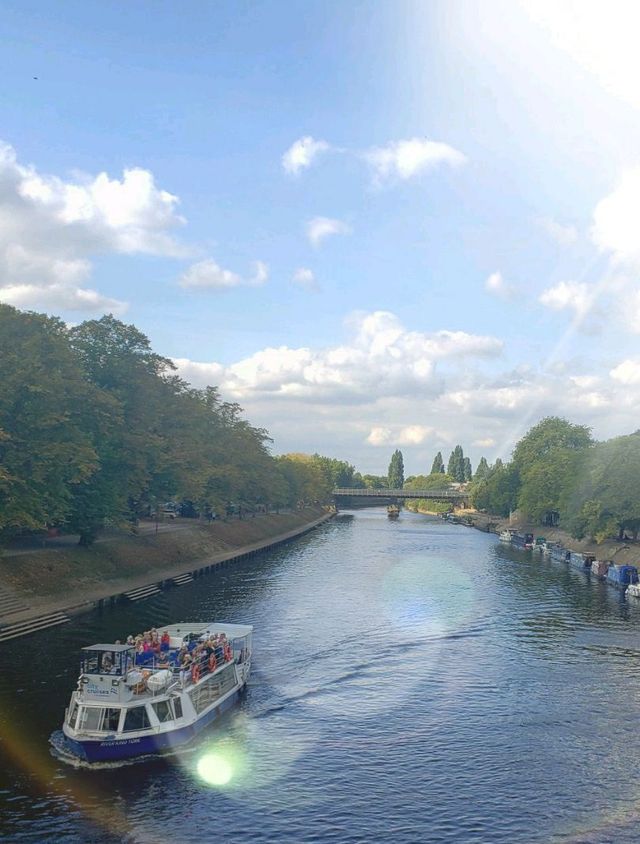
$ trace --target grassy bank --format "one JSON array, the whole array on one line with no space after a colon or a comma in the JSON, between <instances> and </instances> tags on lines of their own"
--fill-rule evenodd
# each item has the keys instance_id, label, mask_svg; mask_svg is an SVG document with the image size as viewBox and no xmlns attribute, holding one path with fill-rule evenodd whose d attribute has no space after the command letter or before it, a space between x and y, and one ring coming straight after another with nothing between
<instances>
[{"instance_id":1,"label":"grassy bank","mask_svg":"<svg viewBox=\"0 0 640 844\"><path fill-rule=\"evenodd\" d=\"M18 555L0 556L0 584L22 598L31 607L67 606L106 597L147 583L167 578L205 562L218 555L242 549L299 529L321 517L325 512L320 506L298 512L264 515L243 521L215 522L211 525L187 520L177 520L156 534L150 525L138 535L113 533L87 549L76 546L23 551Z\"/></svg>"}]
</instances>

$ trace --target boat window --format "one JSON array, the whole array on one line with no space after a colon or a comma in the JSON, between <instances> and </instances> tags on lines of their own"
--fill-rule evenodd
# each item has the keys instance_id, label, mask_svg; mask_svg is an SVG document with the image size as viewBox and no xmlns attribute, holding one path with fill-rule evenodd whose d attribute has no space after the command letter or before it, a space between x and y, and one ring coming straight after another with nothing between
<instances>
[{"instance_id":1,"label":"boat window","mask_svg":"<svg viewBox=\"0 0 640 844\"><path fill-rule=\"evenodd\" d=\"M212 676L189 692L194 708L198 714L199 714L216 700L228 692L236 684L235 671L232 665L229 665L219 673Z\"/></svg>"},{"instance_id":2,"label":"boat window","mask_svg":"<svg viewBox=\"0 0 640 844\"><path fill-rule=\"evenodd\" d=\"M75 728L79 708L77 703L74 703L68 718L68 722L71 727Z\"/></svg>"},{"instance_id":3,"label":"boat window","mask_svg":"<svg viewBox=\"0 0 640 844\"><path fill-rule=\"evenodd\" d=\"M118 728L121 710L118 708L106 708L104 711L104 716L102 725L102 729L109 732L116 732Z\"/></svg>"},{"instance_id":4,"label":"boat window","mask_svg":"<svg viewBox=\"0 0 640 844\"><path fill-rule=\"evenodd\" d=\"M101 729L103 713L103 708L99 707L90 707L84 706L81 710L78 729L81 731L98 731Z\"/></svg>"},{"instance_id":5,"label":"boat window","mask_svg":"<svg viewBox=\"0 0 640 844\"><path fill-rule=\"evenodd\" d=\"M159 722L161 723L173 720L171 709L168 701L164 700L152 704L154 710Z\"/></svg>"},{"instance_id":6,"label":"boat window","mask_svg":"<svg viewBox=\"0 0 640 844\"><path fill-rule=\"evenodd\" d=\"M132 707L134 708L127 709L123 729L124 732L129 731L140 730L148 728L150 724L145 706Z\"/></svg>"},{"instance_id":7,"label":"boat window","mask_svg":"<svg viewBox=\"0 0 640 844\"><path fill-rule=\"evenodd\" d=\"M177 719L183 717L182 703L179 698L175 698L172 701L176 720Z\"/></svg>"}]
</instances>

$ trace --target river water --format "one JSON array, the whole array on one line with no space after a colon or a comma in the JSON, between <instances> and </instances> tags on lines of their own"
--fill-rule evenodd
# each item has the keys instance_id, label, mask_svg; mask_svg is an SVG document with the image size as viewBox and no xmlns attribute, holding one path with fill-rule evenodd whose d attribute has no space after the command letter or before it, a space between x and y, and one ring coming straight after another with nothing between
<instances>
[{"instance_id":1,"label":"river water","mask_svg":"<svg viewBox=\"0 0 640 844\"><path fill-rule=\"evenodd\" d=\"M639 642L640 608L578 571L502 546L494 536L405 511L396 523L380 508L343 515L298 541L138 604L96 611L59 628L2 646L0 653L0 729L3 764L0 783L0 840L14 842L251 842L524 842L637 842L640 817ZM254 672L244 701L192 749L174 756L92 771L73 769L51 755L47 739L59 725L77 674L79 647L173 621L213 619L254 623Z\"/></svg>"}]
</instances>

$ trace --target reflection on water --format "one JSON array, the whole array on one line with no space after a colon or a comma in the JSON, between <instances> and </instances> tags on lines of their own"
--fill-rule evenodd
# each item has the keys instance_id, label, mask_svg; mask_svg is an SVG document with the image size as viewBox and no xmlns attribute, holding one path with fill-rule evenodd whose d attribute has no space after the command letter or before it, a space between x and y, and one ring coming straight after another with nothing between
<instances>
[{"instance_id":1,"label":"reflection on water","mask_svg":"<svg viewBox=\"0 0 640 844\"><path fill-rule=\"evenodd\" d=\"M635 782L640 750L637 689L640 605L628 605L617 592L564 565L505 548L494 537L407 512L391 523L382 507L341 517L292 545L222 569L213 575L141 603L82 616L72 624L3 647L0 653L0 747L5 758L0 783L0 838L9 841L181 842L186 840L251 842L360 841L437 842L635 842L640 790L626 784ZM255 667L248 691L239 707L193 747L174 756L88 771L73 769L51 756L47 740L59 724L76 677L78 647L170 621L217 619L255 624Z\"/></svg>"}]
</instances>

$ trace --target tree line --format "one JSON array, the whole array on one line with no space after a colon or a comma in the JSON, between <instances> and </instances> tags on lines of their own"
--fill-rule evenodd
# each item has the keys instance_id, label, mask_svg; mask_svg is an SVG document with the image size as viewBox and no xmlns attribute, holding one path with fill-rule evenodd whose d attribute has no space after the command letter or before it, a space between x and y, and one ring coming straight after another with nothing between
<instances>
[{"instance_id":1,"label":"tree line","mask_svg":"<svg viewBox=\"0 0 640 844\"><path fill-rule=\"evenodd\" d=\"M237 404L223 401L215 388L196 389L177 376L173 362L153 352L147 337L135 327L108 316L69 327L61 319L0 306L0 536L58 526L80 535L80 542L88 546L104 526L123 524L158 510L166 502L179 500L206 517L238 505L246 508L277 507L327 500L335 485L352 485L355 471L351 464L323 456L294 454L272 457L268 432L247 422Z\"/></svg>"},{"instance_id":2,"label":"tree line","mask_svg":"<svg viewBox=\"0 0 640 844\"><path fill-rule=\"evenodd\" d=\"M531 428L517 444L508 463L497 462L482 479L474 479L472 486L472 500L476 507L504 516L517 509L532 521L552 523L557 521L576 538L592 538L599 541L616 536L621 539L627 534L637 539L640 528L640 431L598 442L593 439L590 428L572 423L560 417L547 417Z\"/></svg>"}]
</instances>

